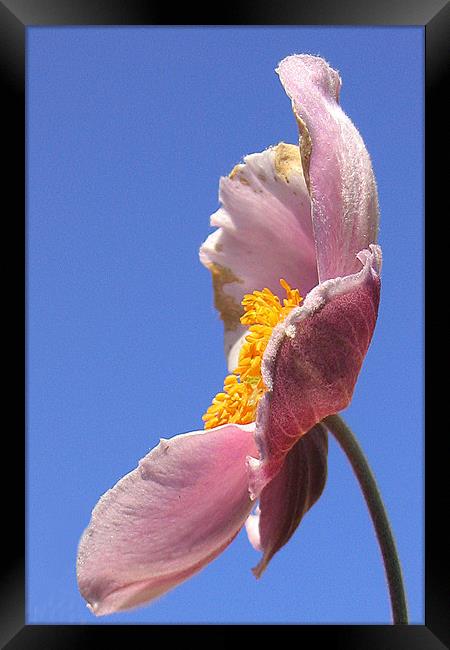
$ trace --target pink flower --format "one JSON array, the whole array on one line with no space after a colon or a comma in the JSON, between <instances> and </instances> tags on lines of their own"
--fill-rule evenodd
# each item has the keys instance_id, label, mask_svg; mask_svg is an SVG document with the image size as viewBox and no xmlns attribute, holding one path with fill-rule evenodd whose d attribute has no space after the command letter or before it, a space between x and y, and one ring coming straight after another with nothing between
<instances>
[{"instance_id":1,"label":"pink flower","mask_svg":"<svg viewBox=\"0 0 450 650\"><path fill-rule=\"evenodd\" d=\"M370 159L360 135L338 104L340 77L322 58L303 55L284 58L277 71L291 102L300 129L300 147L283 143L247 157L220 184L221 207L210 220L217 228L202 245L199 258L212 271L216 305L225 325L225 347L231 374L205 416L207 429L164 440L98 501L79 545L77 572L80 591L95 614L102 615L142 605L188 579L223 551L246 523L250 542L264 554L254 573L259 576L275 552L285 544L324 488L327 465L327 432L320 420L348 406L376 322L380 288L381 249L376 245L378 214L377 192ZM280 282L288 295L283 304ZM251 514L258 498L259 508Z\"/></svg>"}]
</instances>

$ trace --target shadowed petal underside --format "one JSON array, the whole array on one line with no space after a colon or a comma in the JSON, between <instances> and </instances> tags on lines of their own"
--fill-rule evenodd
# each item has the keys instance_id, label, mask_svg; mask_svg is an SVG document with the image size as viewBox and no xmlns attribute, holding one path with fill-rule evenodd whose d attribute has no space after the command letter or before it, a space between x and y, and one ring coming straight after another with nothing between
<instances>
[{"instance_id":1,"label":"shadowed petal underside","mask_svg":"<svg viewBox=\"0 0 450 650\"><path fill-rule=\"evenodd\" d=\"M318 424L299 439L286 455L282 468L274 478L261 492L257 514L250 515L246 523L249 538L255 549L263 552L263 558L253 570L256 577L260 577L274 554L288 542L306 513L319 498L325 486L327 474L328 435L324 425Z\"/></svg>"}]
</instances>

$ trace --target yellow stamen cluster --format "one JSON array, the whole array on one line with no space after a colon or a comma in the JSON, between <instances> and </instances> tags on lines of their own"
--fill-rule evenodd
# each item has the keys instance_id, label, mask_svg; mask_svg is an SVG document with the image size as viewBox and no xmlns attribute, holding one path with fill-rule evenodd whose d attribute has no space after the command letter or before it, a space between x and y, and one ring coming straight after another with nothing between
<instances>
[{"instance_id":1,"label":"yellow stamen cluster","mask_svg":"<svg viewBox=\"0 0 450 650\"><path fill-rule=\"evenodd\" d=\"M258 402L266 390L261 374L261 366L262 358L273 329L276 325L284 320L292 309L300 304L302 299L297 289L292 289L286 281L281 279L280 284L287 294L281 305L280 299L267 288L245 295L242 301L244 313L240 319L241 323L250 329L241 348L237 368L225 378L223 392L218 393L213 400L211 405L203 416L206 430L227 423L247 424L254 421Z\"/></svg>"}]
</instances>

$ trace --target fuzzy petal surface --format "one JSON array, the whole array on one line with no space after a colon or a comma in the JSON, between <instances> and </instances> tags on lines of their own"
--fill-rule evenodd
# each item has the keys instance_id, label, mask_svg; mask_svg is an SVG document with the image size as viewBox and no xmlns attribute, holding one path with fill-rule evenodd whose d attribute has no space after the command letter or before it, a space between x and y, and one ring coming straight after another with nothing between
<instances>
[{"instance_id":1,"label":"fuzzy petal surface","mask_svg":"<svg viewBox=\"0 0 450 650\"><path fill-rule=\"evenodd\" d=\"M261 492L257 513L249 516L246 525L249 538L255 549L263 552L263 558L253 570L256 577L260 577L274 554L288 542L306 513L319 498L325 486L327 474L328 434L323 424L317 424L296 442L287 454L281 469L275 477Z\"/></svg>"},{"instance_id":2,"label":"fuzzy petal surface","mask_svg":"<svg viewBox=\"0 0 450 650\"><path fill-rule=\"evenodd\" d=\"M288 452L302 436L325 417L344 409L350 403L357 378L372 337L377 318L380 290L381 249L374 245L358 254L359 264L364 266L357 274L325 281L310 292L301 306L293 310L285 320L274 329L264 354L262 365L262 374L267 391L258 404L255 438L260 452L260 459L249 460L250 490L253 496L258 496L266 484L276 476Z\"/></svg>"},{"instance_id":3,"label":"fuzzy petal surface","mask_svg":"<svg viewBox=\"0 0 450 650\"><path fill-rule=\"evenodd\" d=\"M294 55L286 58L280 63L277 71L286 93L290 97L301 135L300 144L304 171L311 193L313 227L316 244L319 281L355 273L358 268L355 254L376 242L378 227L378 202L376 185L370 158L359 132L339 105L340 77L322 58L309 55Z\"/></svg>"},{"instance_id":4,"label":"fuzzy petal surface","mask_svg":"<svg viewBox=\"0 0 450 650\"><path fill-rule=\"evenodd\" d=\"M78 550L77 575L80 592L95 615L103 615L139 606L164 593L196 573L226 548L244 524L252 507L249 495L246 456L258 454L254 441L254 425L227 425L206 431L183 434L163 441L140 461L138 467L122 479L102 496L92 513L91 520L81 539Z\"/></svg>"},{"instance_id":5,"label":"fuzzy petal surface","mask_svg":"<svg viewBox=\"0 0 450 650\"><path fill-rule=\"evenodd\" d=\"M221 178L219 191L220 209L211 216L211 225L219 228L206 239L200 249L200 261L212 272L215 304L224 322L226 355L245 330L239 323L243 310L241 304L244 294L266 287L282 298L283 293L278 282L282 277L304 296L318 281L309 194L304 179L298 146L281 143L262 152L245 156L243 164L237 165L228 177Z\"/></svg>"}]
</instances>

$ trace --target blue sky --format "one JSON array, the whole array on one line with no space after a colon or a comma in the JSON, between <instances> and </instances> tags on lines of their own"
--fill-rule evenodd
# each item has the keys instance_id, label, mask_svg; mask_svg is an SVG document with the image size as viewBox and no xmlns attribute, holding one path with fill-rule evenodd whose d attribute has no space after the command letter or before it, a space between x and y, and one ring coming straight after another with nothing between
<instances>
[{"instance_id":1,"label":"blue sky","mask_svg":"<svg viewBox=\"0 0 450 650\"><path fill-rule=\"evenodd\" d=\"M27 622L37 623L388 623L390 612L380 555L363 499L348 464L334 441L330 439L328 483L322 496L258 582L249 571L259 561L243 530L229 548L198 575L148 607L99 619L91 616L76 588L75 563L78 540L100 495L128 472L162 438L202 427L201 415L221 386L226 369L222 348L222 325L214 310L209 274L198 261L198 247L210 231L209 216L218 208L218 182L243 156L282 141L297 142L296 122L274 69L287 54L306 52L323 56L342 76L341 104L362 134L371 155L378 184L381 215L380 241L384 258L380 312L375 334L345 418L356 432L374 470L390 516L404 571L411 623L424 622L423 467L423 28L282 27L194 28L27 28L27 262L28 308L27 473Z\"/></svg>"}]
</instances>

